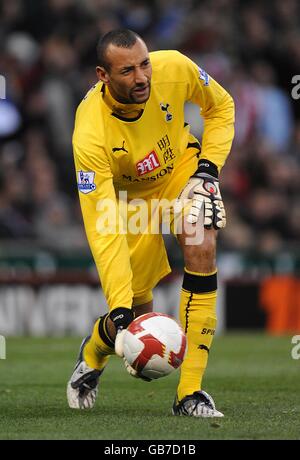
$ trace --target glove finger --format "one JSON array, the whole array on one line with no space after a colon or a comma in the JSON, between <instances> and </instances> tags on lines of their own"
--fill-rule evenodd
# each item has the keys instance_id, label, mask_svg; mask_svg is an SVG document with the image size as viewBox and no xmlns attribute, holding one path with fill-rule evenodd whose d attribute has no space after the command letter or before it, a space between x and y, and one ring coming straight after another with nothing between
<instances>
[{"instance_id":1,"label":"glove finger","mask_svg":"<svg viewBox=\"0 0 300 460\"><path fill-rule=\"evenodd\" d=\"M192 202L192 205L189 213L187 217L187 222L191 224L195 224L198 221L202 206L203 206L203 197L195 197Z\"/></svg>"},{"instance_id":2,"label":"glove finger","mask_svg":"<svg viewBox=\"0 0 300 460\"><path fill-rule=\"evenodd\" d=\"M224 228L226 225L226 218L225 209L223 204L218 206L217 207L216 202L214 202L214 210L213 208L214 213L213 222L213 226L216 230Z\"/></svg>"},{"instance_id":3,"label":"glove finger","mask_svg":"<svg viewBox=\"0 0 300 460\"><path fill-rule=\"evenodd\" d=\"M142 375L131 366L125 357L123 357L124 364L127 371L132 377L141 379L150 383L151 379Z\"/></svg>"},{"instance_id":4,"label":"glove finger","mask_svg":"<svg viewBox=\"0 0 300 460\"><path fill-rule=\"evenodd\" d=\"M190 224L196 224L199 218L199 214L198 214L193 210L191 210L191 211L187 217L187 222Z\"/></svg>"},{"instance_id":5,"label":"glove finger","mask_svg":"<svg viewBox=\"0 0 300 460\"><path fill-rule=\"evenodd\" d=\"M129 363L125 357L123 357L124 364L127 371L131 376L138 378L137 372Z\"/></svg>"},{"instance_id":6,"label":"glove finger","mask_svg":"<svg viewBox=\"0 0 300 460\"><path fill-rule=\"evenodd\" d=\"M213 204L210 199L206 199L208 200L205 200L204 215L204 226L207 230L208 229L212 228L214 213Z\"/></svg>"}]
</instances>

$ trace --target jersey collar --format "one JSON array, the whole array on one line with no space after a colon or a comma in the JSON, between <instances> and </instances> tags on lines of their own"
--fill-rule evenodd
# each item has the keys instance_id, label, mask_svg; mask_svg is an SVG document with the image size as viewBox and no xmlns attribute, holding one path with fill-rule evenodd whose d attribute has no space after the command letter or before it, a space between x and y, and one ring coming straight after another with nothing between
<instances>
[{"instance_id":1,"label":"jersey collar","mask_svg":"<svg viewBox=\"0 0 300 460\"><path fill-rule=\"evenodd\" d=\"M108 89L104 83L101 89L103 100L112 112L112 115L118 118L123 119L130 121L137 120L142 114L145 107L145 103L143 104L123 104L115 100L111 95Z\"/></svg>"}]
</instances>

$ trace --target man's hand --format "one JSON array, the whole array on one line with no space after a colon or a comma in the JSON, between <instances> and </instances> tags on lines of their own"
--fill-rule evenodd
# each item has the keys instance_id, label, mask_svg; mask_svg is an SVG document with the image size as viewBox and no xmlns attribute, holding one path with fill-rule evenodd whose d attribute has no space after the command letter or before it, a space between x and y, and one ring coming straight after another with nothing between
<instances>
[{"instance_id":1,"label":"man's hand","mask_svg":"<svg viewBox=\"0 0 300 460\"><path fill-rule=\"evenodd\" d=\"M114 324L116 329L115 348L115 352L117 356L123 358L124 364L127 371L130 375L136 378L140 378L146 381L150 381L152 380L143 376L130 365L124 355L124 338L126 333L126 329L133 320L134 319L134 315L132 310L121 307L119 307L111 311L110 315L109 315Z\"/></svg>"},{"instance_id":2,"label":"man's hand","mask_svg":"<svg viewBox=\"0 0 300 460\"><path fill-rule=\"evenodd\" d=\"M124 329L118 329L115 341L115 351L116 355L122 358L124 357L124 350L123 345L124 337L126 330Z\"/></svg>"},{"instance_id":3,"label":"man's hand","mask_svg":"<svg viewBox=\"0 0 300 460\"><path fill-rule=\"evenodd\" d=\"M124 347L123 342L124 344L124 337L126 332L127 331L123 329L119 329L117 333L116 339L115 342L115 351L117 355L123 359L125 367L128 373L133 377L142 379L146 381L151 381L151 379L147 379L149 378L143 376L136 371L128 362L125 356L124 355Z\"/></svg>"},{"instance_id":4,"label":"man's hand","mask_svg":"<svg viewBox=\"0 0 300 460\"><path fill-rule=\"evenodd\" d=\"M109 317L110 321L113 323L115 336L115 351L118 356L122 357L124 356L123 349L123 338L125 330L134 319L134 313L132 309L121 307L117 307L110 312Z\"/></svg>"},{"instance_id":5,"label":"man's hand","mask_svg":"<svg viewBox=\"0 0 300 460\"><path fill-rule=\"evenodd\" d=\"M124 355L123 359L125 367L127 371L132 377L141 379L145 381L149 382L152 380L148 378L143 376L140 374L130 365Z\"/></svg>"},{"instance_id":6,"label":"man's hand","mask_svg":"<svg viewBox=\"0 0 300 460\"><path fill-rule=\"evenodd\" d=\"M192 206L186 220L193 225L198 221L201 210L203 209L204 217L204 227L208 229L214 228L217 230L225 227L226 223L226 217L225 210L220 191L217 169L212 163L206 160L201 160L199 163L199 167L195 174L191 178L181 193L180 198L187 198L192 199Z\"/></svg>"}]
</instances>

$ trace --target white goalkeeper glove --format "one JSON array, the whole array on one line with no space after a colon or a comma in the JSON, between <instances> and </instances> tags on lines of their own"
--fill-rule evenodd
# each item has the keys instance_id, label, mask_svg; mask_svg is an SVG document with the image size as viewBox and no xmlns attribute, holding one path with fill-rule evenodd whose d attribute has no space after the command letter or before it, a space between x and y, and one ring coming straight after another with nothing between
<instances>
[{"instance_id":1,"label":"white goalkeeper glove","mask_svg":"<svg viewBox=\"0 0 300 460\"><path fill-rule=\"evenodd\" d=\"M134 318L133 311L129 309L121 307L119 307L113 310L112 310L109 316L113 322L116 328L115 351L116 355L123 359L125 367L129 374L134 377L139 378L144 378L139 375L137 371L130 365L124 355L124 338L126 331L126 329L131 322Z\"/></svg>"},{"instance_id":2,"label":"white goalkeeper glove","mask_svg":"<svg viewBox=\"0 0 300 460\"><path fill-rule=\"evenodd\" d=\"M129 363L124 355L124 338L126 330L124 329L119 329L116 336L115 343L115 352L119 357L123 358L123 361L126 369L129 374L133 377L142 379L146 381L151 381L151 379L147 379L149 378L143 376L136 371Z\"/></svg>"},{"instance_id":3,"label":"white goalkeeper glove","mask_svg":"<svg viewBox=\"0 0 300 460\"><path fill-rule=\"evenodd\" d=\"M198 169L189 181L181 193L179 198L182 199L187 198L192 199L192 203L190 211L187 217L187 221L191 224L195 224L198 220L202 208L203 206L204 218L204 227L207 229L215 228L217 230L225 227L226 223L226 217L225 210L219 186L218 173L217 167L211 162L207 160L200 160Z\"/></svg>"},{"instance_id":4,"label":"white goalkeeper glove","mask_svg":"<svg viewBox=\"0 0 300 460\"><path fill-rule=\"evenodd\" d=\"M109 317L113 323L115 327L116 332L115 345L115 352L121 359L124 355L123 348L123 342L125 331L134 318L134 313L131 308L117 307L110 312Z\"/></svg>"},{"instance_id":5,"label":"white goalkeeper glove","mask_svg":"<svg viewBox=\"0 0 300 460\"><path fill-rule=\"evenodd\" d=\"M123 359L125 367L127 371L132 377L141 379L145 381L149 382L152 380L148 378L143 376L130 365L124 355Z\"/></svg>"},{"instance_id":6,"label":"white goalkeeper glove","mask_svg":"<svg viewBox=\"0 0 300 460\"><path fill-rule=\"evenodd\" d=\"M124 337L126 330L127 329L118 329L115 340L115 351L116 355L122 358L124 357L124 349L123 345Z\"/></svg>"}]
</instances>

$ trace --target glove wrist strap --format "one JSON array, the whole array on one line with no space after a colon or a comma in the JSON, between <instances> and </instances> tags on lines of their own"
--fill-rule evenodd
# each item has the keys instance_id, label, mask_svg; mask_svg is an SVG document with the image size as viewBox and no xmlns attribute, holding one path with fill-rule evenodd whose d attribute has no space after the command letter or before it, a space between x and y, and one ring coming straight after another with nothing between
<instances>
[{"instance_id":1,"label":"glove wrist strap","mask_svg":"<svg viewBox=\"0 0 300 460\"><path fill-rule=\"evenodd\" d=\"M196 176L196 177L201 174L207 174L208 177L211 176L217 179L218 179L218 169L216 165L212 162L208 160L204 159L200 159L198 163L198 168L195 172L193 176L193 177Z\"/></svg>"},{"instance_id":2,"label":"glove wrist strap","mask_svg":"<svg viewBox=\"0 0 300 460\"><path fill-rule=\"evenodd\" d=\"M118 307L111 311L109 315L110 318L113 322L117 330L120 328L124 329L128 327L128 325L132 322L134 318L134 314L132 310L128 308L120 307Z\"/></svg>"}]
</instances>

